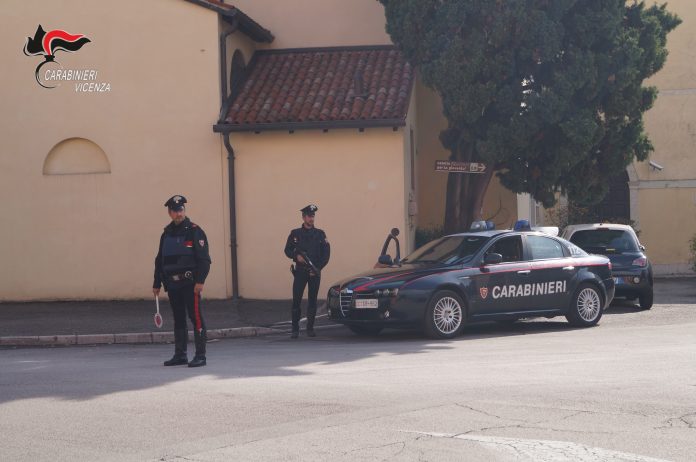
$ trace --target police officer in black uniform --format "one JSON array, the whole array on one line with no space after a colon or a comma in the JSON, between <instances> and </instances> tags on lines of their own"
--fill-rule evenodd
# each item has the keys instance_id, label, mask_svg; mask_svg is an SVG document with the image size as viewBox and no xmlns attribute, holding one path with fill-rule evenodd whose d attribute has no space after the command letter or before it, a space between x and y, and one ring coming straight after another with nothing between
<instances>
[{"instance_id":1,"label":"police officer in black uniform","mask_svg":"<svg viewBox=\"0 0 696 462\"><path fill-rule=\"evenodd\" d=\"M200 306L200 295L210 268L211 260L209 255L208 240L203 230L185 215L186 197L176 194L164 204L167 208L172 222L165 227L160 239L159 249L155 262L153 293L158 296L162 283L168 294L175 322L175 352L172 358L164 362L164 366L171 366L188 364L189 367L198 367L206 365L206 329ZM187 352L188 332L186 317L187 313L194 327L195 355L192 361L188 362Z\"/></svg>"},{"instance_id":2,"label":"police officer in black uniform","mask_svg":"<svg viewBox=\"0 0 696 462\"><path fill-rule=\"evenodd\" d=\"M299 333L299 322L301 315L300 304L306 287L308 284L307 333L308 337L315 337L314 324L317 307L317 298L321 277L320 271L328 264L330 256L330 247L323 230L314 227L314 220L315 214L318 209L316 205L312 204L301 209L303 220L302 227L292 230L288 237L284 251L286 256L294 261L295 265L291 267L294 277L293 288L292 321L292 338L297 338Z\"/></svg>"}]
</instances>

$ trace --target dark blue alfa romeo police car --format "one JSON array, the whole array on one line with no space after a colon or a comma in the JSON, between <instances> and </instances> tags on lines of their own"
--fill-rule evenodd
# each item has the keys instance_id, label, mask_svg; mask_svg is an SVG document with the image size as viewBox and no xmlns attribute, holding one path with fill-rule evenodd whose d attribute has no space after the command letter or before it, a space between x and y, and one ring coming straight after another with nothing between
<instances>
[{"instance_id":1,"label":"dark blue alfa romeo police car","mask_svg":"<svg viewBox=\"0 0 696 462\"><path fill-rule=\"evenodd\" d=\"M523 220L512 230L492 230L484 221L473 224L481 230L446 236L428 243L402 260L384 256L380 258L381 267L340 281L329 289L327 300L330 319L346 325L356 334L373 335L388 327L422 327L428 336L434 338L452 338L458 335L466 323L491 320L509 322L523 318L565 316L572 325L588 327L596 324L614 297L614 283L609 259L603 256L590 255L570 242L552 235L530 229L528 223Z\"/></svg>"}]
</instances>

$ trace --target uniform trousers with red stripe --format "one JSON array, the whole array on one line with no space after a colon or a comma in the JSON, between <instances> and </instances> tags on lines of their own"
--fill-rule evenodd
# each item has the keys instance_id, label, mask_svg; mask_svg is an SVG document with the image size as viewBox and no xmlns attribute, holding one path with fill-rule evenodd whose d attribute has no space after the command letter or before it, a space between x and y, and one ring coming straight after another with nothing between
<instances>
[{"instance_id":1,"label":"uniform trousers with red stripe","mask_svg":"<svg viewBox=\"0 0 696 462\"><path fill-rule=\"evenodd\" d=\"M200 354L205 355L205 335L206 331L205 322L203 318L200 300L200 295L194 293L194 284L187 284L183 286L174 288L170 287L168 291L169 298L174 318L174 326L175 330L188 330L186 316L191 320L196 340L202 336L202 342L196 342L196 355Z\"/></svg>"}]
</instances>

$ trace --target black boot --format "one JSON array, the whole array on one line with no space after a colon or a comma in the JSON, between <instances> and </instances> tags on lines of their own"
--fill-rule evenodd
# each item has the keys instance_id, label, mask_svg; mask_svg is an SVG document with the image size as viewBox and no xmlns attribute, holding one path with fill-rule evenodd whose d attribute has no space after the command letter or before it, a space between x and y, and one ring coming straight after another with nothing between
<instances>
[{"instance_id":1,"label":"black boot","mask_svg":"<svg viewBox=\"0 0 696 462\"><path fill-rule=\"evenodd\" d=\"M194 330L194 339L196 351L195 355L192 361L188 363L188 367L200 367L206 365L206 343L207 337L205 328L199 332L196 330Z\"/></svg>"},{"instance_id":2,"label":"black boot","mask_svg":"<svg viewBox=\"0 0 696 462\"><path fill-rule=\"evenodd\" d=\"M307 312L307 326L306 328L308 337L315 337L316 335L314 331L314 324L316 315L317 307L309 305Z\"/></svg>"},{"instance_id":3,"label":"black boot","mask_svg":"<svg viewBox=\"0 0 696 462\"><path fill-rule=\"evenodd\" d=\"M299 306L296 310L293 306L292 312L291 310L292 320L292 331L291 338L294 339L298 338L299 332L299 324L301 313Z\"/></svg>"},{"instance_id":4,"label":"black boot","mask_svg":"<svg viewBox=\"0 0 696 462\"><path fill-rule=\"evenodd\" d=\"M171 359L164 362L164 366L172 366L188 364L187 352L188 334L187 329L178 329L174 331L175 341L175 351L174 355Z\"/></svg>"}]
</instances>

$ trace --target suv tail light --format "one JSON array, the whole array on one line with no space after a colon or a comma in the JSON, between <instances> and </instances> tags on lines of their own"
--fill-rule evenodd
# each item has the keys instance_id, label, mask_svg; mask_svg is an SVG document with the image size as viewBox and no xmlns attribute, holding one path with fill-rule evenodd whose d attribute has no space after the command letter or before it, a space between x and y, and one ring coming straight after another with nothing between
<instances>
[{"instance_id":1,"label":"suv tail light","mask_svg":"<svg viewBox=\"0 0 696 462\"><path fill-rule=\"evenodd\" d=\"M632 265L635 266L643 267L647 266L647 258L645 257L639 257L632 262Z\"/></svg>"}]
</instances>

